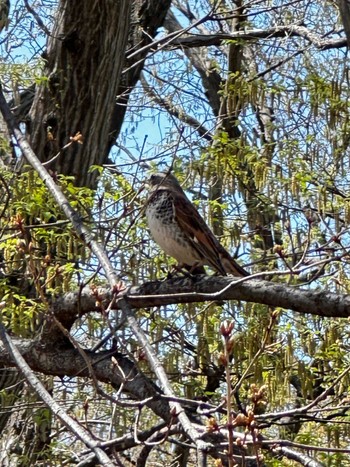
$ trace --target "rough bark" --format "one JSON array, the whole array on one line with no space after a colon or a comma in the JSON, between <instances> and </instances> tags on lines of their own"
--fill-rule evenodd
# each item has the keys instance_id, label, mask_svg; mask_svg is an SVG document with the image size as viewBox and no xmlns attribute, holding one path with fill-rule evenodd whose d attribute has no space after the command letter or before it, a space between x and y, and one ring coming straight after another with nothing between
<instances>
[{"instance_id":1,"label":"rough bark","mask_svg":"<svg viewBox=\"0 0 350 467\"><path fill-rule=\"evenodd\" d=\"M93 0L73 2L62 0L59 6L56 22L48 44L45 72L48 81L37 88L29 116L28 127L31 143L41 161L47 161L54 157L70 140L78 131L82 134L84 141L83 145L76 143L62 151L61 155L50 163L49 168L62 174L75 176L76 185L96 187L97 173L88 171L92 165L101 165L107 162L110 149L119 133L126 110L129 94L139 78L142 67L148 51L137 53L130 59L125 59L125 50L131 53L150 42L161 24L171 1L147 0L131 2L124 0L113 2L97 2Z\"/></svg>"},{"instance_id":2,"label":"rough bark","mask_svg":"<svg viewBox=\"0 0 350 467\"><path fill-rule=\"evenodd\" d=\"M231 277L215 276L176 277L167 280L148 282L138 286L130 287L126 298L134 309L138 309L184 303L194 303L217 300L232 300L252 302L288 309L298 313L333 318L350 318L350 296L346 294L335 293L324 290L300 289L294 286L274 282L248 278L240 279ZM78 316L93 311L102 311L96 303L96 297L87 289L80 293L69 293L52 302L51 307L56 317L67 329L71 328ZM102 307L107 308L113 296L109 290L100 288L99 293ZM49 339L53 332L50 328L44 329ZM119 309L118 302L114 308Z\"/></svg>"},{"instance_id":3,"label":"rough bark","mask_svg":"<svg viewBox=\"0 0 350 467\"><path fill-rule=\"evenodd\" d=\"M74 175L78 185L92 185L96 179L96 173L88 173L91 165L105 162L106 156L109 126L124 60L124 55L130 19L130 1L122 0L114 2L97 2L93 0L72 2L68 0L62 0L59 5L56 21L48 44L45 74L48 78L48 83L43 83L38 87L29 116L29 126L30 142L42 161L49 161L78 131L83 134L84 144L73 144L51 163L50 168L66 175Z\"/></svg>"},{"instance_id":4,"label":"rough bark","mask_svg":"<svg viewBox=\"0 0 350 467\"><path fill-rule=\"evenodd\" d=\"M344 27L348 47L350 47L350 1L348 0L338 0L337 2L339 7L341 19Z\"/></svg>"}]
</instances>

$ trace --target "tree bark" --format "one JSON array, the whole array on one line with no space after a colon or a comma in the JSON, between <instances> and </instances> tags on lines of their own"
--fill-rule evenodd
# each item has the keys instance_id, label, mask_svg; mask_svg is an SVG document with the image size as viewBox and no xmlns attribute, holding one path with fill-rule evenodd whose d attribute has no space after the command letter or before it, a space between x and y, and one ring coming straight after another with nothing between
<instances>
[{"instance_id":1,"label":"tree bark","mask_svg":"<svg viewBox=\"0 0 350 467\"><path fill-rule=\"evenodd\" d=\"M96 187L97 179L97 172L88 170L94 165L102 165L108 161L109 152L119 133L127 107L128 97L139 78L148 50L133 55L131 59L126 59L125 49L131 54L151 41L161 25L171 1L149 0L135 1L119 0L115 2L97 2L93 0L72 2L65 0L61 0L54 28L48 43L46 64L44 74L48 78L37 89L29 115L28 128L31 144L41 161L48 161L61 152L48 166L51 170L62 174L75 176L75 185ZM78 131L82 134L83 144L73 143L67 149L61 150Z\"/></svg>"},{"instance_id":2,"label":"tree bark","mask_svg":"<svg viewBox=\"0 0 350 467\"><path fill-rule=\"evenodd\" d=\"M350 45L350 1L348 0L338 0L338 5L340 12L341 19L344 27L348 48Z\"/></svg>"},{"instance_id":3,"label":"tree bark","mask_svg":"<svg viewBox=\"0 0 350 467\"><path fill-rule=\"evenodd\" d=\"M78 131L82 133L84 141L82 145L77 143L73 144L58 157L49 167L62 174L75 176L77 185L94 185L97 173L89 172L89 168L94 164L100 165L104 163L107 155L109 124L114 107L115 99L124 62L124 54L128 33L130 18L130 2L126 0L119 0L115 2L77 1L61 0L55 24L48 44L45 74L49 78L38 87L29 116L30 118L28 127L31 144L42 161L47 161L56 155Z\"/></svg>"}]
</instances>

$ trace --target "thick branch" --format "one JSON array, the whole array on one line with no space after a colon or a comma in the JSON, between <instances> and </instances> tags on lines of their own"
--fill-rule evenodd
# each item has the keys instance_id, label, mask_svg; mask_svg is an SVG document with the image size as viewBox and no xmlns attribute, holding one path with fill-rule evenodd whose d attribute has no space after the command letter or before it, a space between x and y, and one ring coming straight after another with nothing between
<instances>
[{"instance_id":1,"label":"thick branch","mask_svg":"<svg viewBox=\"0 0 350 467\"><path fill-rule=\"evenodd\" d=\"M128 296L131 305L135 308L149 306L157 306L175 303L189 303L214 300L239 300L263 304L288 309L304 314L310 314L327 317L350 317L350 295L337 294L326 291L305 290L283 284L278 284L256 279L238 279L231 277L216 277L202 276L192 278L179 278L161 282L151 282L139 287L132 288Z\"/></svg>"},{"instance_id":2,"label":"thick branch","mask_svg":"<svg viewBox=\"0 0 350 467\"><path fill-rule=\"evenodd\" d=\"M157 415L168 422L170 418L168 401L160 400L160 390L144 375L135 366L128 358L115 351L104 351L96 353L88 350L84 350L85 358L84 360L78 350L71 347L60 347L56 345L45 347L30 340L16 338L12 340L32 370L45 374L63 377L91 377L85 359L89 361L94 373L96 380L110 384L118 391L122 385L124 395L128 394L132 399L139 401L148 400L145 404ZM0 344L0 364L14 367L16 363L13 356Z\"/></svg>"},{"instance_id":3,"label":"thick branch","mask_svg":"<svg viewBox=\"0 0 350 467\"><path fill-rule=\"evenodd\" d=\"M241 31L237 31L230 33L222 33L206 35L200 34L193 34L183 37L178 37L173 39L169 42L168 47L176 48L189 47L187 48L200 47L217 46L221 45L223 41L228 41L241 40L250 41L258 39L267 39L279 37L285 38L288 37L302 37L317 48L323 50L345 47L348 41L344 38L338 39L325 39L304 26L298 25L288 25L286 26L277 26L272 28L262 29L254 29ZM164 37L161 43L168 43L168 38Z\"/></svg>"},{"instance_id":4,"label":"thick branch","mask_svg":"<svg viewBox=\"0 0 350 467\"><path fill-rule=\"evenodd\" d=\"M177 277L164 281L149 282L137 287L131 287L127 294L127 299L134 309L181 303L191 303L218 300L237 300L258 303L287 309L303 314L309 314L328 317L346 318L350 316L350 296L346 294L336 294L328 291L310 290L301 289L284 284L280 284L249 278L244 280L231 277L207 276L196 276L192 277ZM93 311L102 311L96 301L96 296L88 289L80 293L69 293L56 300L52 304L52 309L55 315L68 329L80 315ZM111 292L107 289L99 289L99 299L106 309L112 297ZM118 308L118 303L113 307Z\"/></svg>"}]
</instances>

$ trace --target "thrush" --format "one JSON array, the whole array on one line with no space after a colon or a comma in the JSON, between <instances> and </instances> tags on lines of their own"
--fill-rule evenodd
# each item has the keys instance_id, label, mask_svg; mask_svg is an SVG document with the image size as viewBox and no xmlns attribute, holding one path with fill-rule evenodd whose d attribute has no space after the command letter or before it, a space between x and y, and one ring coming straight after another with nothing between
<instances>
[{"instance_id":1,"label":"thrush","mask_svg":"<svg viewBox=\"0 0 350 467\"><path fill-rule=\"evenodd\" d=\"M165 173L158 173L151 176L149 182L150 192L146 208L146 217L151 234L153 238L166 254L176 259L181 267L185 268L193 274L206 274L203 265L208 265L221 275L231 274L235 276L249 276L248 272L239 265L219 242L197 210L188 198L177 180L173 175Z\"/></svg>"}]
</instances>

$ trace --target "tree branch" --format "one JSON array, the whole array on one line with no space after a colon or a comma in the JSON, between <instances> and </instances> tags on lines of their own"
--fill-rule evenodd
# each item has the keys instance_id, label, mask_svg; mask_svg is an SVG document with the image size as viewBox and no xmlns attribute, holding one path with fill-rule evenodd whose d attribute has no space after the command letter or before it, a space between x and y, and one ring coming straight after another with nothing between
<instances>
[{"instance_id":1,"label":"tree branch","mask_svg":"<svg viewBox=\"0 0 350 467\"><path fill-rule=\"evenodd\" d=\"M165 395L172 397L176 396L171 386L164 368L160 363L155 352L147 339L145 335L139 327L129 304L125 299L120 299L118 303L127 317L129 325L135 334L138 340L144 349L147 355L149 364L159 380ZM201 461L196 465L206 465L205 458L208 451L214 447L203 441L201 432L197 431L193 424L192 424L182 406L177 402L169 401L169 404L173 420L179 420L185 432L191 440L195 443L197 450L197 456Z\"/></svg>"},{"instance_id":2,"label":"tree branch","mask_svg":"<svg viewBox=\"0 0 350 467\"><path fill-rule=\"evenodd\" d=\"M191 303L218 300L238 300L263 304L276 307L280 307L303 314L309 314L326 317L341 318L346 318L350 316L350 296L346 294L336 294L328 291L310 290L299 289L288 285L250 278L240 279L231 277L211 276L195 276L191 277L176 277L163 281L153 281L129 288L126 297L131 306L136 309L183 303ZM108 307L112 299L112 292L106 288L98 288L98 295L87 288L81 292L71 292L51 301L51 309L57 319L69 330L78 317L90 312L100 312ZM118 302L113 305L113 310L121 307Z\"/></svg>"},{"instance_id":3,"label":"tree branch","mask_svg":"<svg viewBox=\"0 0 350 467\"><path fill-rule=\"evenodd\" d=\"M118 390L123 386L123 392L137 401L141 401L157 415L168 423L170 419L169 412L169 403L165 400L161 400L161 390L154 384L125 356L114 350L103 351L96 353L84 348L85 358L84 360L77 350L72 347L63 347L52 341L52 346L42 346L40 342L17 338L13 340L18 350L32 370L45 374L63 377L91 377L85 359L88 359L98 381L110 384ZM5 347L0 345L0 364L8 366L15 366L17 361Z\"/></svg>"},{"instance_id":4,"label":"tree branch","mask_svg":"<svg viewBox=\"0 0 350 467\"><path fill-rule=\"evenodd\" d=\"M301 25L289 25L285 26L280 26L264 29L255 29L225 33L210 34L206 35L200 34L193 34L183 37L177 37L170 40L167 36L161 39L164 43L168 42L167 48L189 48L198 47L219 46L225 41L238 41L236 40L252 41L258 39L269 39L279 37L285 38L290 37L302 37L317 48L321 50L326 50L334 48L341 48L346 46L347 42L346 38L328 40L311 31L309 28Z\"/></svg>"},{"instance_id":5,"label":"tree branch","mask_svg":"<svg viewBox=\"0 0 350 467\"><path fill-rule=\"evenodd\" d=\"M114 464L100 447L100 443L92 438L88 432L83 427L67 414L57 402L53 399L40 381L35 375L10 338L2 324L0 324L0 338L6 350L13 359L16 365L23 374L26 380L45 404L68 429L72 433L94 452L96 456L103 465L109 467L113 467Z\"/></svg>"},{"instance_id":6,"label":"tree branch","mask_svg":"<svg viewBox=\"0 0 350 467\"><path fill-rule=\"evenodd\" d=\"M140 80L144 90L147 95L157 104L167 111L167 113L173 116L178 119L182 122L192 127L197 131L199 135L208 141L212 143L213 138L209 130L195 118L188 114L182 109L177 108L170 100L159 96L155 91L154 88L149 85L144 75L141 72Z\"/></svg>"}]
</instances>

